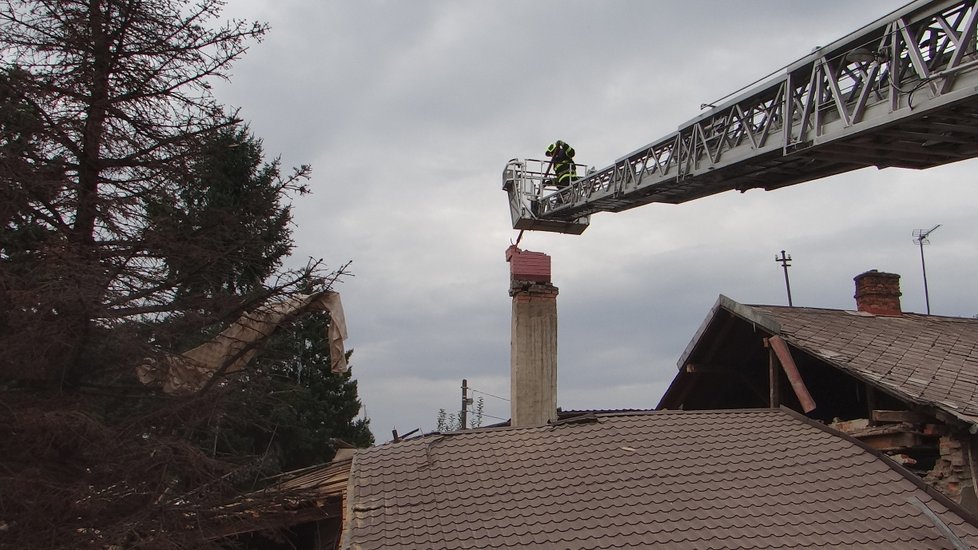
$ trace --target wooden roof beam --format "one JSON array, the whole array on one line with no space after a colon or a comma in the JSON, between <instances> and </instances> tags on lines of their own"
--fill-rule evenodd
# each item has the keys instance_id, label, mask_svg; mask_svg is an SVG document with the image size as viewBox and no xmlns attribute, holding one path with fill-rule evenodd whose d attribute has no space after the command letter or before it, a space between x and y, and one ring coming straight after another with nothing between
<instances>
[{"instance_id":1,"label":"wooden roof beam","mask_svg":"<svg viewBox=\"0 0 978 550\"><path fill-rule=\"evenodd\" d=\"M801 405L804 412L809 413L815 409L816 405L806 386L790 353L790 351L785 341L778 335L765 339L773 350L783 370L787 376L790 384Z\"/></svg>"}]
</instances>

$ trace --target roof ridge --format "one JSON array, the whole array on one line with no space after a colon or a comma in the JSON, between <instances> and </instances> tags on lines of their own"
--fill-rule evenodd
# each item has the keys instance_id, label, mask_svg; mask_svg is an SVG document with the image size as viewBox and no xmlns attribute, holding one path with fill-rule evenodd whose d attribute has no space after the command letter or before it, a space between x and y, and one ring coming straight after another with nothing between
<instances>
[{"instance_id":1,"label":"roof ridge","mask_svg":"<svg viewBox=\"0 0 978 550\"><path fill-rule=\"evenodd\" d=\"M899 318L904 317L917 318L923 320L948 321L951 322L978 322L978 317L968 317L948 315L930 314L908 311L902 311L900 315L890 315L866 314L870 317ZM793 311L800 311L809 310L839 313L866 313L860 312L855 308L838 308L811 306L791 306L772 304L741 304L744 306L752 308L762 308Z\"/></svg>"}]
</instances>

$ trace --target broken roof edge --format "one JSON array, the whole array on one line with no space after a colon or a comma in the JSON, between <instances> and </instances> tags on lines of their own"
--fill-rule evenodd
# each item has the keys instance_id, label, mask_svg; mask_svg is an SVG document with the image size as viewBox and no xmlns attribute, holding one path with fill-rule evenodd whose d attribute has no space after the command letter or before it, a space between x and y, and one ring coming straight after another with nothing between
<instances>
[{"instance_id":1,"label":"broken roof edge","mask_svg":"<svg viewBox=\"0 0 978 550\"><path fill-rule=\"evenodd\" d=\"M926 483L924 479L914 473L882 451L874 448L867 443L845 432L836 429L817 420L808 417L781 404L780 409L789 415L807 424L853 444L872 455L885 464L892 470L900 475L928 494L932 498L952 512L959 516L973 526L978 527L978 518L969 511L932 486Z\"/></svg>"},{"instance_id":2,"label":"broken roof edge","mask_svg":"<svg viewBox=\"0 0 978 550\"><path fill-rule=\"evenodd\" d=\"M773 334L780 334L781 326L774 318L759 313L751 306L739 303L721 293L706 317L692 337L677 362L677 369L682 369L699 344L703 335L713 322L720 311L725 310L736 316L761 327Z\"/></svg>"},{"instance_id":3,"label":"broken roof edge","mask_svg":"<svg viewBox=\"0 0 978 550\"><path fill-rule=\"evenodd\" d=\"M887 380L885 376L875 376L839 361L807 346L802 342L798 342L790 336L785 336L784 340L791 348L809 356L843 373L864 384L871 386L895 399L905 402L912 406L928 409L927 413L939 418L941 412L969 425L971 433L978 431L978 419L963 414L944 404L915 395L905 391L902 387ZM947 417L940 419L949 422Z\"/></svg>"},{"instance_id":4,"label":"broken roof edge","mask_svg":"<svg viewBox=\"0 0 978 550\"><path fill-rule=\"evenodd\" d=\"M763 329L773 335L780 335L790 347L881 391L894 398L917 407L929 408L936 418L939 412L945 415L943 422L950 422L952 418L959 422L973 435L978 434L978 417L963 412L948 404L909 393L880 376L874 376L850 366L811 347L791 334L781 334L781 326L775 317L761 312L757 308L775 308L787 310L855 314L867 317L878 317L877 315L836 308L793 307L758 304L742 304L720 293L717 300L687 345L677 363L678 373L670 383L656 406L656 410L676 410L677 400L683 399L685 386L689 383L689 375L683 369L698 348L704 335L716 321L721 310L725 310L733 316ZM976 319L948 316L929 316L912 313L904 313L901 318L925 321L964 322L976 322Z\"/></svg>"},{"instance_id":5,"label":"broken roof edge","mask_svg":"<svg viewBox=\"0 0 978 550\"><path fill-rule=\"evenodd\" d=\"M784 340L791 348L807 355L863 383L871 386L898 400L903 401L914 406L931 410L927 413L939 418L941 412L946 416L940 420L950 423L950 417L963 424L971 435L978 434L978 417L961 412L954 407L943 402L912 394L903 389L900 385L892 383L884 376L876 376L853 367L808 346L803 342L790 335L783 335ZM847 311L845 310L829 310L825 311Z\"/></svg>"},{"instance_id":6,"label":"broken roof edge","mask_svg":"<svg viewBox=\"0 0 978 550\"><path fill-rule=\"evenodd\" d=\"M351 538L354 525L353 519L356 506L357 496L357 479L359 476L359 465L358 461L360 452L371 447L357 449L352 458L343 502L342 516L340 524L340 532L337 538L340 543L339 548L348 549L352 542Z\"/></svg>"}]
</instances>

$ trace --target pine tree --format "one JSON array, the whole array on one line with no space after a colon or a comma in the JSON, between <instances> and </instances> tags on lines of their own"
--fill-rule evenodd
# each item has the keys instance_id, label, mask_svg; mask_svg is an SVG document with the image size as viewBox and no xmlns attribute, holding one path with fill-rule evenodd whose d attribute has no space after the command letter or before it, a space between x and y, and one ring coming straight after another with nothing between
<instances>
[{"instance_id":1,"label":"pine tree","mask_svg":"<svg viewBox=\"0 0 978 550\"><path fill-rule=\"evenodd\" d=\"M4 181L17 181L11 192L17 199L5 213L0 260L0 303L9 303L16 312L6 325L14 330L0 334L0 347L9 351L0 362L0 374L48 385L70 385L104 375L133 355L152 352L110 330L133 320L143 321L189 311L214 310L204 296L183 292L199 272L166 256L158 242L153 209L169 201L199 198L211 183L198 162L207 147L218 145L222 130L233 129L238 121L216 102L210 92L210 80L226 77L230 65L245 52L249 41L262 38L266 26L242 21L215 23L223 2L176 0L19 0L0 4L0 45L3 49L5 94L16 99L3 118ZM254 236L243 232L235 242L218 241L225 250L234 251ZM284 179L278 193L288 193L294 180ZM30 357L30 368L24 368L22 357ZM41 351L35 342L46 342Z\"/></svg>"},{"instance_id":2,"label":"pine tree","mask_svg":"<svg viewBox=\"0 0 978 550\"><path fill-rule=\"evenodd\" d=\"M366 420L357 420L356 385L348 375L328 375L328 360L313 344L304 344L281 331L267 355L235 379L223 379L198 395L171 397L137 383L132 375L138 362L151 355L179 354L267 299L316 288L317 281L334 281L343 270L328 275L319 265L288 272L281 266L291 247L290 198L303 192L307 166L282 176L278 161L264 163L261 143L210 95L209 80L223 77L252 40L260 40L267 28L262 24L216 21L223 3L218 0L11 0L0 4L0 493L3 507L1 544L19 548L204 548L218 546L207 534L223 520L218 510L242 490L255 488L261 473L329 458L331 438L348 438L352 443L370 444ZM301 342L314 342L313 325L320 338L328 318L305 319L311 325Z\"/></svg>"}]
</instances>

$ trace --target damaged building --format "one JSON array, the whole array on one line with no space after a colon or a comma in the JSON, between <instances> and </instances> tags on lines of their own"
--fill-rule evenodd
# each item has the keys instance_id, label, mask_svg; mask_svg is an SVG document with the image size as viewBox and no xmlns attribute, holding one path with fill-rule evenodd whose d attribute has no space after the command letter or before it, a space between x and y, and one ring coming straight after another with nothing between
<instances>
[{"instance_id":1,"label":"damaged building","mask_svg":"<svg viewBox=\"0 0 978 550\"><path fill-rule=\"evenodd\" d=\"M298 472L278 486L293 494L281 523L294 547L319 550L389 548L740 548L795 547L968 548L978 544L978 519L966 509L973 497L970 468L971 402L963 398L962 373L974 360L952 361L951 354L970 356L977 321L913 315L876 302L893 290L893 276L871 272L856 279L866 285L856 312L742 305L722 296L680 360L681 370L658 408L673 410L565 412L557 411L557 288L551 284L549 256L510 248L506 255L511 267L512 326L511 375L512 421L495 426L447 433L426 434L350 452L327 465Z\"/></svg>"},{"instance_id":2,"label":"damaged building","mask_svg":"<svg viewBox=\"0 0 978 550\"><path fill-rule=\"evenodd\" d=\"M678 361L680 371L658 404L659 409L703 410L788 407L850 435L899 462L972 513L978 511L975 489L975 457L978 445L978 319L935 316L903 312L900 303L899 275L872 270L855 277L855 310L846 310L742 304L721 295Z\"/></svg>"}]
</instances>

